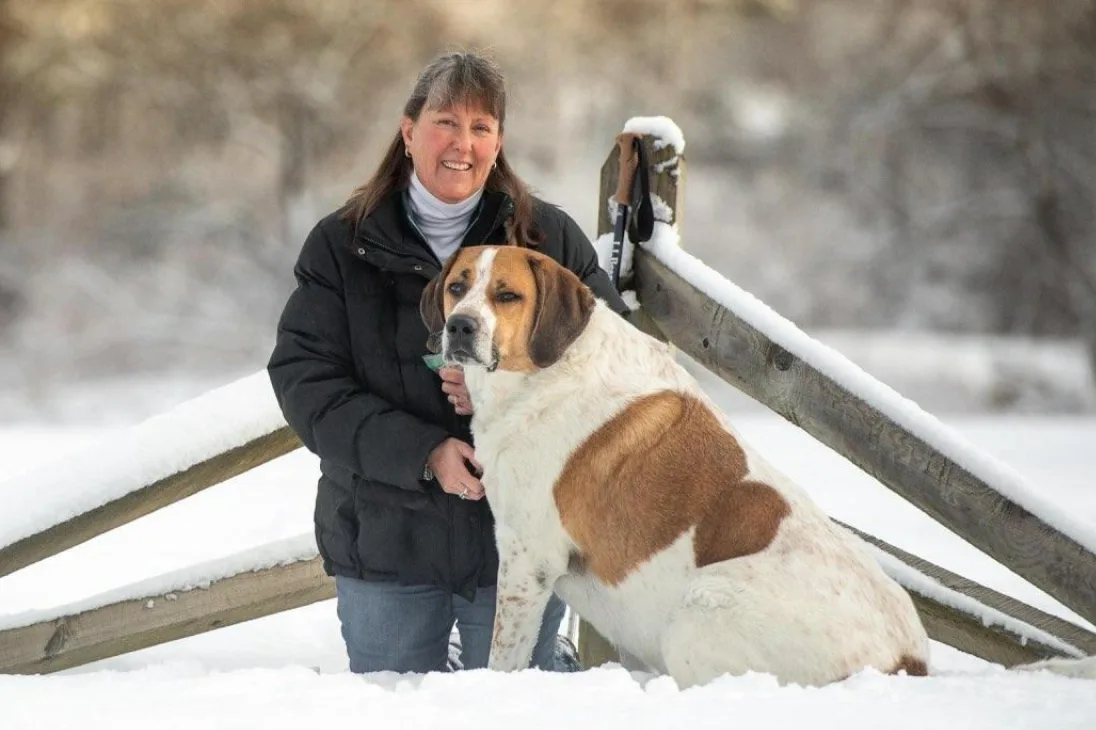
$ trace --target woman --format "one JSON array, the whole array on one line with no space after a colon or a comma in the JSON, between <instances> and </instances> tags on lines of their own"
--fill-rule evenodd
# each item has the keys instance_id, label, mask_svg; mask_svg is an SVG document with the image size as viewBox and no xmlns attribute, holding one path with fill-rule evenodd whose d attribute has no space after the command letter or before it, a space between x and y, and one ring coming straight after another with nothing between
<instances>
[{"instance_id":1,"label":"woman","mask_svg":"<svg viewBox=\"0 0 1096 730\"><path fill-rule=\"evenodd\" d=\"M459 371L434 372L427 364L427 332L418 312L423 288L460 246L513 243L534 246L571 269L620 313L627 309L598 263L595 251L576 223L559 209L532 197L502 152L507 96L503 76L493 63L475 54L457 53L440 57L424 68L405 106L400 128L374 174L340 209L321 220L306 239L295 268L297 286L284 307L268 371L284 417L308 449L320 456L321 471L315 513L316 540L327 572L335 576L338 612L352 671L427 672L446 668L449 636L455 622L460 635L464 668L486 667L493 624L498 557L493 536L493 519L482 489L470 433L471 406ZM555 598L548 606L532 665L550 670L564 605Z\"/></svg>"}]
</instances>

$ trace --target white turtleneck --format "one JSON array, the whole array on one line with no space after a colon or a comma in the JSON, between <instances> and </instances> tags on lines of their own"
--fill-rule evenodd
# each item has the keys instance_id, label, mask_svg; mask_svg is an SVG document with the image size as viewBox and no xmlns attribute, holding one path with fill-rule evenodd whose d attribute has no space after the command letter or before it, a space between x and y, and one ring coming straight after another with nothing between
<instances>
[{"instance_id":1,"label":"white turtleneck","mask_svg":"<svg viewBox=\"0 0 1096 730\"><path fill-rule=\"evenodd\" d=\"M427 190L418 177L416 173L412 172L408 191L409 213L412 219L443 266L459 247L464 235L471 223L473 215L482 196L482 189L463 201L456 203L447 203L439 199Z\"/></svg>"}]
</instances>

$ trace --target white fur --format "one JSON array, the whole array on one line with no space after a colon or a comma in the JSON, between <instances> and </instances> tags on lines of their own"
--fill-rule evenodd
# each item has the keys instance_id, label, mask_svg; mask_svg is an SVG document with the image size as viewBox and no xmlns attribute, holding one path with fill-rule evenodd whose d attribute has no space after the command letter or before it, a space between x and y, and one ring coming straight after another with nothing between
<instances>
[{"instance_id":1,"label":"white fur","mask_svg":"<svg viewBox=\"0 0 1096 730\"><path fill-rule=\"evenodd\" d=\"M766 462L742 440L664 344L636 330L599 301L586 328L557 363L529 375L466 365L466 379L474 409L472 426L486 493L497 521L496 535L501 559L495 632L489 664L492 669L515 670L528 666L541 614L552 590L624 652L656 672L671 674L681 687L703 683L724 673L768 672L783 682L822 684L839 680L865 667L892 671L903 657L928 662L928 638L907 593L883 572L857 537L832 523L800 488ZM617 586L606 585L592 575L568 573L568 558L577 547L562 525L552 489L574 449L636 397L668 390L691 394L705 402L747 454L748 479L764 482L782 494L791 507L771 546L756 554L697 568L691 530L632 571ZM489 349L495 320L478 286L455 309L474 315L485 324L480 334ZM678 488L667 483L663 499L673 500ZM480 283L489 278L481 268Z\"/></svg>"},{"instance_id":2,"label":"white fur","mask_svg":"<svg viewBox=\"0 0 1096 730\"><path fill-rule=\"evenodd\" d=\"M493 308L489 304L488 286L497 249L487 247L477 259L475 278L472 285L456 305L449 315L463 314L471 316L479 322L478 334L475 342L475 355L481 365L493 362L492 337L496 324L496 319ZM442 340L443 353L448 351L448 332L444 332Z\"/></svg>"}]
</instances>

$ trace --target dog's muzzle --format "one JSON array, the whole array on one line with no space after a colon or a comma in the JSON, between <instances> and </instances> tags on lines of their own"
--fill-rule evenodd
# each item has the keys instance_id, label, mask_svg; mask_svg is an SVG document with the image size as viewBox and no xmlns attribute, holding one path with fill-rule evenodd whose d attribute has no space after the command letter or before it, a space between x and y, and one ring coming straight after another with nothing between
<instances>
[{"instance_id":1,"label":"dog's muzzle","mask_svg":"<svg viewBox=\"0 0 1096 730\"><path fill-rule=\"evenodd\" d=\"M457 361L460 357L476 359L476 340L479 329L479 324L473 317L461 314L449 316L445 326L446 357Z\"/></svg>"},{"instance_id":2,"label":"dog's muzzle","mask_svg":"<svg viewBox=\"0 0 1096 730\"><path fill-rule=\"evenodd\" d=\"M485 359L485 354L481 352L481 323L475 316L464 314L453 314L446 320L444 331L444 357L447 361L464 364L471 363L477 363L483 365L490 373L498 367L498 356L492 346L489 359Z\"/></svg>"}]
</instances>

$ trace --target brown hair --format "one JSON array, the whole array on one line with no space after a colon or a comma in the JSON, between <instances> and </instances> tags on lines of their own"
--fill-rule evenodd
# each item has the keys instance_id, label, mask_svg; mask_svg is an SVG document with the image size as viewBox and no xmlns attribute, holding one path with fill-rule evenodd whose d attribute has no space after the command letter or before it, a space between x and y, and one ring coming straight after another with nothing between
<instances>
[{"instance_id":1,"label":"brown hair","mask_svg":"<svg viewBox=\"0 0 1096 730\"><path fill-rule=\"evenodd\" d=\"M463 103L482 108L498 120L500 134L504 132L507 97L505 78L499 66L484 56L468 52L453 52L438 57L426 66L420 74L403 110L405 116L417 121L423 109L441 110ZM408 187L413 164L407 156L402 133L398 130L372 176L352 193L345 205L343 218L356 225L373 212L381 200L393 192ZM508 235L512 242L520 246L535 245L542 240L541 234L532 227L532 197L527 185L510 166L504 150L500 151L485 184L485 189L503 192L514 202L514 213L508 228Z\"/></svg>"}]
</instances>

